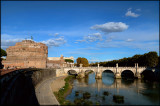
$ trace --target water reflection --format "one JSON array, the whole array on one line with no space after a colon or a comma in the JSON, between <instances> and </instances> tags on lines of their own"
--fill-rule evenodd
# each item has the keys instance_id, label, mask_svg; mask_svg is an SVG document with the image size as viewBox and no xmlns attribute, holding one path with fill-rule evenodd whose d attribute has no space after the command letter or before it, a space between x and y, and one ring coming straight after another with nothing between
<instances>
[{"instance_id":1,"label":"water reflection","mask_svg":"<svg viewBox=\"0 0 160 106\"><path fill-rule=\"evenodd\" d=\"M106 85L112 85L114 83L115 79L114 78L114 74L109 72L103 72L102 75L102 82Z\"/></svg>"},{"instance_id":2,"label":"water reflection","mask_svg":"<svg viewBox=\"0 0 160 106\"><path fill-rule=\"evenodd\" d=\"M75 79L73 84L73 88L71 94L66 97L66 99L71 101L73 102L75 98L79 98L81 97L83 92L87 92L91 93L91 98L88 100L91 100L93 103L94 105L97 101L98 102L102 105L115 105L118 103L113 102L113 96L114 94L118 94L124 96L124 103L122 104L131 105L155 105L159 104L159 84L157 83L149 82L145 82L142 80L130 80L118 79L114 79L114 75L111 73L103 73L102 75L102 79L95 79L95 75L94 73L90 73L89 76L83 79ZM80 91L80 93L78 97L75 97L75 91ZM103 93L106 91L109 92L109 95L104 97Z\"/></svg>"}]
</instances>

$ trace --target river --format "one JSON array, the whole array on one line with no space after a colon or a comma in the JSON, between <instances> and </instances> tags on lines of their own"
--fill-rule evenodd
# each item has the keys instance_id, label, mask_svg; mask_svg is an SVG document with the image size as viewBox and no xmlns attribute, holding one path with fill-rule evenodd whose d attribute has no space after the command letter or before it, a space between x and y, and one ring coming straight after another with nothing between
<instances>
[{"instance_id":1,"label":"river","mask_svg":"<svg viewBox=\"0 0 160 106\"><path fill-rule=\"evenodd\" d=\"M92 96L88 99L94 104L98 103L101 105L158 105L160 104L159 89L159 83L157 82L149 82L138 79L130 80L118 79L114 79L114 77L113 73L104 72L102 75L102 79L95 79L95 73L93 73L89 74L87 78L81 79L75 79L73 82L73 88L70 94L68 96L67 94L66 100L72 101L73 103L76 98L80 98L82 97L84 92L89 92L91 95ZM124 96L124 102L120 103L117 103L113 101L113 95L119 95ZM107 96L103 94L105 91L109 92L109 95ZM75 96L75 92L77 91L79 92L79 96Z\"/></svg>"}]
</instances>

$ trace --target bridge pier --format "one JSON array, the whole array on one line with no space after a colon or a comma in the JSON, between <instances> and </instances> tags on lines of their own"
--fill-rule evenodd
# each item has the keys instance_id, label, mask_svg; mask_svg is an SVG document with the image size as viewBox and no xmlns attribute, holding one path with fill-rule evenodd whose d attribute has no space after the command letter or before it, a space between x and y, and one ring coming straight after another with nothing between
<instances>
[{"instance_id":1,"label":"bridge pier","mask_svg":"<svg viewBox=\"0 0 160 106\"><path fill-rule=\"evenodd\" d=\"M120 79L121 77L121 75L118 71L115 75L116 80L117 79Z\"/></svg>"},{"instance_id":2,"label":"bridge pier","mask_svg":"<svg viewBox=\"0 0 160 106\"><path fill-rule=\"evenodd\" d=\"M81 72L77 74L76 78L84 78L85 76L85 72Z\"/></svg>"},{"instance_id":3,"label":"bridge pier","mask_svg":"<svg viewBox=\"0 0 160 106\"><path fill-rule=\"evenodd\" d=\"M141 76L138 70L138 63L135 63L136 72L134 77L140 79L141 77Z\"/></svg>"},{"instance_id":4,"label":"bridge pier","mask_svg":"<svg viewBox=\"0 0 160 106\"><path fill-rule=\"evenodd\" d=\"M95 79L101 79L102 78L102 74L99 70L99 63L98 66L98 71L96 72Z\"/></svg>"},{"instance_id":5,"label":"bridge pier","mask_svg":"<svg viewBox=\"0 0 160 106\"><path fill-rule=\"evenodd\" d=\"M134 77L140 79L141 77L140 73L137 72Z\"/></svg>"},{"instance_id":6,"label":"bridge pier","mask_svg":"<svg viewBox=\"0 0 160 106\"><path fill-rule=\"evenodd\" d=\"M116 63L116 69L115 78L117 79L121 78L121 74L119 72L118 67L118 63Z\"/></svg>"},{"instance_id":7,"label":"bridge pier","mask_svg":"<svg viewBox=\"0 0 160 106\"><path fill-rule=\"evenodd\" d=\"M98 72L96 72L95 78L97 79L101 79L102 77L102 73Z\"/></svg>"}]
</instances>

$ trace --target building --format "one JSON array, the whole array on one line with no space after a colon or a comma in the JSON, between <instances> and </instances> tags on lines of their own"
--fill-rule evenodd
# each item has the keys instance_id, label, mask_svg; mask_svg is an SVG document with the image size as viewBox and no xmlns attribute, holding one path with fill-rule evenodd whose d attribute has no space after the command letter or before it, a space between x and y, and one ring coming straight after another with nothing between
<instances>
[{"instance_id":1,"label":"building","mask_svg":"<svg viewBox=\"0 0 160 106\"><path fill-rule=\"evenodd\" d=\"M6 49L7 55L6 60L3 60L2 63L4 66L4 68L14 67L21 68L27 68L31 67L40 68L46 68L47 64L48 51L48 47L44 44L42 43L38 43L31 40L24 40L21 42L19 42L14 45L16 46L10 46L10 47Z\"/></svg>"},{"instance_id":2,"label":"building","mask_svg":"<svg viewBox=\"0 0 160 106\"><path fill-rule=\"evenodd\" d=\"M67 63L66 64L65 59L69 59L73 60L73 62L74 62L74 58L75 57L70 56L72 57L64 57L62 54L61 57L48 57L47 64L47 68L56 68L65 67L69 67L73 66L74 63L72 63Z\"/></svg>"},{"instance_id":3,"label":"building","mask_svg":"<svg viewBox=\"0 0 160 106\"><path fill-rule=\"evenodd\" d=\"M64 59L69 59L73 60L74 63L74 57L72 56L70 57L64 57Z\"/></svg>"},{"instance_id":4,"label":"building","mask_svg":"<svg viewBox=\"0 0 160 106\"><path fill-rule=\"evenodd\" d=\"M62 67L65 62L64 57L63 59L63 55L60 56L62 57L48 57L47 62L47 68L58 68Z\"/></svg>"}]
</instances>

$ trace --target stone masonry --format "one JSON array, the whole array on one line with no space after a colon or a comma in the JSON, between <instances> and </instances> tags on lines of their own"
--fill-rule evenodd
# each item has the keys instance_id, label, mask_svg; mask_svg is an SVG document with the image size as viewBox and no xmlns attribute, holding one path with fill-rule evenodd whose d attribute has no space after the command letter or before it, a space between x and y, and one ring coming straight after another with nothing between
<instances>
[{"instance_id":1,"label":"stone masonry","mask_svg":"<svg viewBox=\"0 0 160 106\"><path fill-rule=\"evenodd\" d=\"M60 58L58 57L53 59L51 58L52 59L48 58L47 61L47 68L58 68L62 67L65 62L63 55L62 54Z\"/></svg>"},{"instance_id":2,"label":"stone masonry","mask_svg":"<svg viewBox=\"0 0 160 106\"><path fill-rule=\"evenodd\" d=\"M14 45L16 46L10 46L10 47L6 49L7 55L6 60L3 60L2 63L4 66L4 68L10 67L25 68L33 67L40 68L46 68L47 62L48 52L48 48L45 44L41 43L38 43L31 40L24 40L21 42L19 42Z\"/></svg>"}]
</instances>

